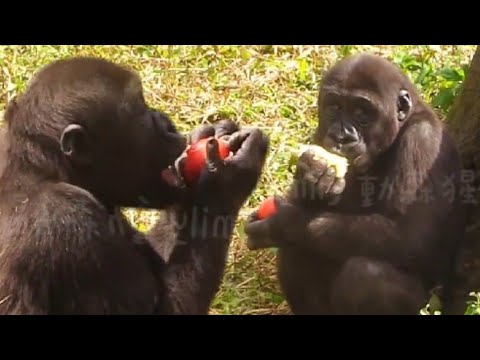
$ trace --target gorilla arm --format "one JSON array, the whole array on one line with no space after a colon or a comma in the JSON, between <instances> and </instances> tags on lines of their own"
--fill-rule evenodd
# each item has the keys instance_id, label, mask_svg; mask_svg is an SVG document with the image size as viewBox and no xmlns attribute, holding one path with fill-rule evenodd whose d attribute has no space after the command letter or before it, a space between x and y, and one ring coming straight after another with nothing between
<instances>
[{"instance_id":1,"label":"gorilla arm","mask_svg":"<svg viewBox=\"0 0 480 360\"><path fill-rule=\"evenodd\" d=\"M268 145L268 139L258 130L245 129L234 133L229 141L229 147L235 153L223 162L216 157L218 145L215 141L208 143L207 165L194 192L195 196L183 205L164 214L148 237L152 245L164 258L166 265L162 280L166 288L165 302L160 312L176 314L207 314L212 300L219 288L225 265L231 236L239 209L256 185L264 163ZM212 127L203 128L201 137L211 136ZM217 128L214 136L218 137L222 135ZM166 246L173 248L170 253Z\"/></svg>"},{"instance_id":2,"label":"gorilla arm","mask_svg":"<svg viewBox=\"0 0 480 360\"><path fill-rule=\"evenodd\" d=\"M395 260L407 265L410 257L416 255L409 250L414 250L414 245L421 242L424 234L431 233L426 223L415 226L415 231L407 230L413 225L406 222L405 227L399 226L399 222L379 213L374 214L356 215L326 212L310 221L306 228L305 245L330 257L343 261L352 256L364 256L389 261Z\"/></svg>"},{"instance_id":3,"label":"gorilla arm","mask_svg":"<svg viewBox=\"0 0 480 360\"><path fill-rule=\"evenodd\" d=\"M344 261L353 256L362 256L382 260L403 266L409 266L429 251L430 247L428 235L436 234L434 217L446 215L446 208L436 210L433 215L423 210L423 206L417 204L407 216L390 217L381 213L353 214L329 211L313 215L303 208L286 203L280 204L277 213L268 219L261 221L251 221L246 225L245 230L248 236L248 245L250 249L257 249L269 247L280 247L285 248L292 247L308 249L336 260Z\"/></svg>"},{"instance_id":4,"label":"gorilla arm","mask_svg":"<svg viewBox=\"0 0 480 360\"><path fill-rule=\"evenodd\" d=\"M300 201L278 201L278 212L271 218L261 221L255 220L255 212L251 217L245 229L249 237L249 247L258 248L272 246L300 246L316 251L333 258L344 260L352 256L367 256L408 265L411 259L425 254L439 244L433 244L438 225L447 222L451 214L452 204L441 192L442 182L449 176L458 174L458 169L450 167L455 163L451 157L454 153L448 144L448 140L440 135L428 122L416 123L412 120L413 124L408 125L399 140L398 145L391 161L392 167L387 176L392 179L391 198L373 205L371 209L358 206L357 211L343 211L335 206L324 206L324 210L306 208ZM348 199L342 197L342 203L348 203L349 208L354 208ZM431 199L421 199L422 195L430 191Z\"/></svg>"},{"instance_id":5,"label":"gorilla arm","mask_svg":"<svg viewBox=\"0 0 480 360\"><path fill-rule=\"evenodd\" d=\"M149 241L153 248L160 246L167 246L171 249L161 249L162 257L165 261L165 266L161 273L161 282L165 292L159 312L169 314L207 314L212 300L219 288L223 274L231 235L236 217L236 213L217 215L205 213L202 209L196 206L192 206L183 210L175 210L165 213L148 236Z\"/></svg>"}]
</instances>

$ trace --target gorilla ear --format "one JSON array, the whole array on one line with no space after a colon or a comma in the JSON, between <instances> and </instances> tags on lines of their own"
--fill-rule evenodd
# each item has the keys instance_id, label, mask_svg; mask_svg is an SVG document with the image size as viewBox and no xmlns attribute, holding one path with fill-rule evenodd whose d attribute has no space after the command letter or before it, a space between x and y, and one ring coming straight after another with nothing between
<instances>
[{"instance_id":1,"label":"gorilla ear","mask_svg":"<svg viewBox=\"0 0 480 360\"><path fill-rule=\"evenodd\" d=\"M83 127L77 124L71 124L66 127L62 133L60 140L61 150L65 156L76 162L80 163L85 164L89 162L91 158L90 153L91 152L89 139L87 134Z\"/></svg>"},{"instance_id":2,"label":"gorilla ear","mask_svg":"<svg viewBox=\"0 0 480 360\"><path fill-rule=\"evenodd\" d=\"M407 118L411 111L412 107L412 102L409 93L405 90L401 90L398 97L397 102L397 117L399 121L403 121Z\"/></svg>"}]
</instances>

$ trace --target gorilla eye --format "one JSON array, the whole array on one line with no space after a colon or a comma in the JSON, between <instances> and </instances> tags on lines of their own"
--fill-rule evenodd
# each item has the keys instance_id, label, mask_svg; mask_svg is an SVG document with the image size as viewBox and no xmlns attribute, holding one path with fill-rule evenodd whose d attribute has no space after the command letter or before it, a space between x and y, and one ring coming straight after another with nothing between
<instances>
[{"instance_id":1,"label":"gorilla eye","mask_svg":"<svg viewBox=\"0 0 480 360\"><path fill-rule=\"evenodd\" d=\"M365 111L361 108L355 108L354 113L355 116L363 116L365 113Z\"/></svg>"},{"instance_id":2,"label":"gorilla eye","mask_svg":"<svg viewBox=\"0 0 480 360\"><path fill-rule=\"evenodd\" d=\"M337 104L330 104L327 106L327 110L330 111L338 111L340 108L341 107Z\"/></svg>"},{"instance_id":3,"label":"gorilla eye","mask_svg":"<svg viewBox=\"0 0 480 360\"><path fill-rule=\"evenodd\" d=\"M150 116L153 122L153 125L159 133L176 133L176 128L173 123L167 115L159 111L151 110L150 112Z\"/></svg>"},{"instance_id":4,"label":"gorilla eye","mask_svg":"<svg viewBox=\"0 0 480 360\"><path fill-rule=\"evenodd\" d=\"M358 107L353 110L353 116L356 123L363 127L368 126L372 117L372 114L371 114L363 108Z\"/></svg>"},{"instance_id":5,"label":"gorilla eye","mask_svg":"<svg viewBox=\"0 0 480 360\"><path fill-rule=\"evenodd\" d=\"M326 119L331 120L333 120L336 116L339 110L340 110L340 106L337 104L327 104L326 107L324 114L325 112Z\"/></svg>"}]
</instances>

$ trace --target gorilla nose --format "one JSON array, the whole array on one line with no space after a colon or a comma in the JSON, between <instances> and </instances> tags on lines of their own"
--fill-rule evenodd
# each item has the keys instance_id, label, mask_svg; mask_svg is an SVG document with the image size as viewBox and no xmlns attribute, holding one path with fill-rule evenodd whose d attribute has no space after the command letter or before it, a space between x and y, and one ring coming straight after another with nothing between
<instances>
[{"instance_id":1,"label":"gorilla nose","mask_svg":"<svg viewBox=\"0 0 480 360\"><path fill-rule=\"evenodd\" d=\"M328 134L332 139L334 142L340 145L346 145L358 142L358 137L357 133L353 127L344 127L338 131L333 131Z\"/></svg>"}]
</instances>

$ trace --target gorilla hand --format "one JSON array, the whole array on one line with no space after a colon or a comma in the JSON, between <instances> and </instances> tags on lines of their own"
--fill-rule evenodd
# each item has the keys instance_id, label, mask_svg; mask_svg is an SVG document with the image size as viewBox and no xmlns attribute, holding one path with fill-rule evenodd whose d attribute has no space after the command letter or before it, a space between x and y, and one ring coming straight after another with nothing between
<instances>
[{"instance_id":1,"label":"gorilla hand","mask_svg":"<svg viewBox=\"0 0 480 360\"><path fill-rule=\"evenodd\" d=\"M220 159L217 140L213 137L207 144L207 154L206 163L197 182L192 189L193 202L197 205L203 206L206 211L217 213L236 213L240 208L254 189L259 179L265 161L269 143L268 138L258 129L247 128L238 130L238 126L229 120L220 122L214 126L203 126L191 133L191 141L195 142L203 138L213 136L217 138L222 138L228 142L228 146L232 154L224 160Z\"/></svg>"},{"instance_id":2,"label":"gorilla hand","mask_svg":"<svg viewBox=\"0 0 480 360\"><path fill-rule=\"evenodd\" d=\"M298 192L304 196L313 196L333 202L338 199L338 197L343 191L345 187L345 179L342 177L336 177L335 167L329 166L328 165L327 161L323 159L315 159L314 155L311 151L307 151L301 155L297 163L295 178L297 182L296 186L301 186L304 191ZM307 200L316 200L314 199L304 199Z\"/></svg>"},{"instance_id":3,"label":"gorilla hand","mask_svg":"<svg viewBox=\"0 0 480 360\"><path fill-rule=\"evenodd\" d=\"M223 138L224 140L228 140L228 137L239 130L239 126L234 122L230 120L222 120L217 123L213 125L202 125L192 131L188 138L188 143L191 144L196 142L202 139L210 137Z\"/></svg>"},{"instance_id":4,"label":"gorilla hand","mask_svg":"<svg viewBox=\"0 0 480 360\"><path fill-rule=\"evenodd\" d=\"M255 250L273 247L279 247L296 241L303 236L306 228L306 219L305 212L298 207L290 204L281 197L275 196L274 199L276 210L274 214L265 219L258 219L258 211L251 213L247 220L244 228L248 238L247 245L250 250Z\"/></svg>"}]
</instances>

